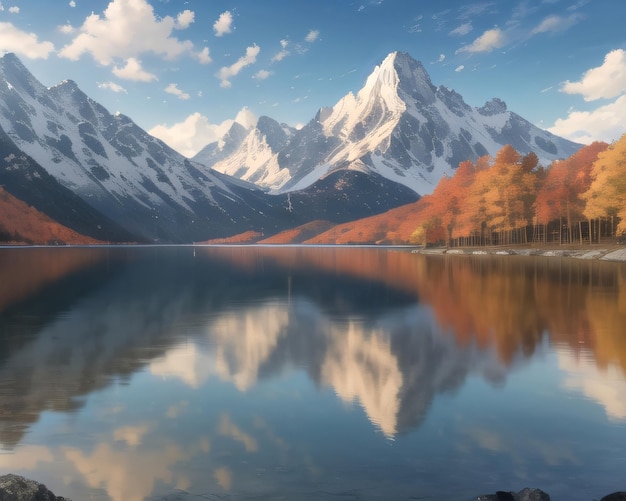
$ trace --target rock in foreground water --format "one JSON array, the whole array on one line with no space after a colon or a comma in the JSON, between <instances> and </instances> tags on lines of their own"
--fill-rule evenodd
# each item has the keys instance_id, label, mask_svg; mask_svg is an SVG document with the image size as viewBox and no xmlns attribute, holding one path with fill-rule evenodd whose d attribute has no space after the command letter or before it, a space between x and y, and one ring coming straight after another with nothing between
<instances>
[{"instance_id":1,"label":"rock in foreground water","mask_svg":"<svg viewBox=\"0 0 626 501\"><path fill-rule=\"evenodd\" d=\"M39 483L14 474L0 476L0 501L70 501L69 499L55 496L52 492L47 489L45 485Z\"/></svg>"},{"instance_id":2,"label":"rock in foreground water","mask_svg":"<svg viewBox=\"0 0 626 501\"><path fill-rule=\"evenodd\" d=\"M476 501L550 501L550 495L539 489L526 488L516 493L514 492L499 491L494 494L484 495L478 497Z\"/></svg>"}]
</instances>

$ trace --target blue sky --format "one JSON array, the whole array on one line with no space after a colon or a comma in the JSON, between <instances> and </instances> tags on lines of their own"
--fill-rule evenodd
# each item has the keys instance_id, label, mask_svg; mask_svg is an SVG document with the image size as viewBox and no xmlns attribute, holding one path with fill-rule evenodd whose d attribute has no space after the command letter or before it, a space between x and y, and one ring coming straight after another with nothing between
<instances>
[{"instance_id":1,"label":"blue sky","mask_svg":"<svg viewBox=\"0 0 626 501\"><path fill-rule=\"evenodd\" d=\"M579 142L618 139L626 130L626 3L622 0L516 0L472 1L363 0L0 0L0 53L15 52L40 81L49 87L65 79L75 80L83 91L112 111L125 114L187 156L218 137L236 119L247 125L263 114L294 126L311 120L319 107L334 105L345 93L358 91L368 75L391 51L404 51L423 63L435 85L444 85L460 93L471 106L480 106L495 96L504 100L510 109L542 127Z\"/></svg>"}]
</instances>

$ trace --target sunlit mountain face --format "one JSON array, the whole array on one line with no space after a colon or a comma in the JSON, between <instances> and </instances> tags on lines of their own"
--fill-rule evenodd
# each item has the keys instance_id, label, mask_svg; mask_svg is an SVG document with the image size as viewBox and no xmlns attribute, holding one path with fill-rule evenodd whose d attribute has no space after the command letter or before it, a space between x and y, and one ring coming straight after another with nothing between
<instances>
[{"instance_id":1,"label":"sunlit mountain face","mask_svg":"<svg viewBox=\"0 0 626 501\"><path fill-rule=\"evenodd\" d=\"M36 249L21 255L18 272L30 278L27 288L3 288L0 309L0 418L0 469L39 478L55 491L76 499L140 500L182 492L237 496L262 495L309 499L317 492L369 491L368 495L426 495L465 499L467 492L493 492L493 485L532 484L565 496L572 488L604 493L617 476L618 438L626 424L621 395L626 391L626 351L621 326L626 324L624 303L625 269L613 263L528 260L519 258L425 256L377 248L189 247L172 248ZM560 480L564 473L579 480L565 487ZM587 474L600 466L605 474ZM479 471L492 471L487 480Z\"/></svg>"},{"instance_id":2,"label":"sunlit mountain face","mask_svg":"<svg viewBox=\"0 0 626 501\"><path fill-rule=\"evenodd\" d=\"M423 64L406 53L392 52L377 65L356 94L349 92L333 106L320 108L315 117L298 131L267 117L261 117L256 125L247 129L237 123L220 139L208 145L195 156L195 160L223 173L251 182L279 193L303 189L336 170L351 170L379 176L410 188L421 195L431 193L442 177L452 175L461 162L495 154L508 143L524 154L534 151L544 166L574 153L581 146L540 129L519 115L510 111L502 100L495 98L478 108L468 105L460 94L442 85L434 86Z\"/></svg>"}]
</instances>

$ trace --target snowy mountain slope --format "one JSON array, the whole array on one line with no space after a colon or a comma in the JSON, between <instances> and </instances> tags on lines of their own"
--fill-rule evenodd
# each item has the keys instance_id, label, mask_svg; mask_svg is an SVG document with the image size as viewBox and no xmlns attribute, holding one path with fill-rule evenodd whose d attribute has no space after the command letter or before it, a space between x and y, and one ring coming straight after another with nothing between
<instances>
[{"instance_id":1,"label":"snowy mountain slope","mask_svg":"<svg viewBox=\"0 0 626 501\"><path fill-rule=\"evenodd\" d=\"M375 173L395 182L402 184L421 194L430 193L443 175L451 175L462 160L474 160L486 154L495 155L504 144L512 144L522 155L534 150L543 165L573 154L580 146L536 127L515 113L508 111L504 102L496 98L479 108L474 108L465 103L461 95L443 86L435 87L423 66L407 54L394 52L375 68L363 87L356 95L349 93L333 107L320 109L316 117L300 130L293 132L283 148L270 150L273 154L269 160L264 155L269 156L259 134L257 143L242 142L238 150L209 165L218 170L255 182L276 192L299 190L338 169L354 169ZM261 168L249 159L256 157L265 159ZM255 175L261 170L264 175Z\"/></svg>"},{"instance_id":2,"label":"snowy mountain slope","mask_svg":"<svg viewBox=\"0 0 626 501\"><path fill-rule=\"evenodd\" d=\"M10 194L48 216L57 222L83 235L92 237L101 241L124 242L136 241L137 237L92 207L69 189L63 186L42 167L31 158L13 144L4 131L0 127L0 185Z\"/></svg>"},{"instance_id":3,"label":"snowy mountain slope","mask_svg":"<svg viewBox=\"0 0 626 501\"><path fill-rule=\"evenodd\" d=\"M341 173L321 181L315 180L297 194L270 194L251 183L208 168L204 165L185 158L137 126L130 118L119 114L113 115L82 92L74 82L66 81L51 88L44 88L13 54L0 58L0 147L5 154L0 161L0 181L10 193L30 203L68 227L103 240L187 242L230 236L252 230L271 234L321 218L338 223L382 212L418 199L414 192L380 177L363 174L348 176ZM291 140L295 131L263 116L253 130L247 130L235 123L224 140L204 150L207 158L214 162L232 162L238 156L257 162L261 169L251 170L243 178L253 180L276 175L271 165L278 165L278 152L288 144L299 145ZM305 154L310 146L303 142Z\"/></svg>"},{"instance_id":4,"label":"snowy mountain slope","mask_svg":"<svg viewBox=\"0 0 626 501\"><path fill-rule=\"evenodd\" d=\"M0 59L0 128L5 132L7 140L44 169L63 186L71 191L92 207L136 235L152 240L187 241L221 235L262 222L273 202L268 195L257 196L258 189L253 185L210 171L186 159L159 140L149 135L127 117L119 114L113 115L87 96L70 80L49 89L38 82L14 55L8 54Z\"/></svg>"},{"instance_id":5,"label":"snowy mountain slope","mask_svg":"<svg viewBox=\"0 0 626 501\"><path fill-rule=\"evenodd\" d=\"M277 158L278 152L287 145L289 138L295 133L293 129L266 116L261 116L255 126L247 130L236 121L226 135L218 141L209 144L193 157L194 161L211 167L212 169L240 179L251 182L263 187L272 187L277 184L286 183L290 177L289 172L279 166Z\"/></svg>"}]
</instances>

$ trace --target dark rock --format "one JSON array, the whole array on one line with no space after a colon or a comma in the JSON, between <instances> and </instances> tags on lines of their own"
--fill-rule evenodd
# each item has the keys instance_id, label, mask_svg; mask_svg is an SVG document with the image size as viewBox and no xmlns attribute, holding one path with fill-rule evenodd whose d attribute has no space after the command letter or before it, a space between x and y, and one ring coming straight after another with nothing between
<instances>
[{"instance_id":1,"label":"dark rock","mask_svg":"<svg viewBox=\"0 0 626 501\"><path fill-rule=\"evenodd\" d=\"M484 495L478 497L475 501L550 501L550 496L540 489L526 488L516 493L504 491L498 491L494 494Z\"/></svg>"},{"instance_id":2,"label":"dark rock","mask_svg":"<svg viewBox=\"0 0 626 501\"><path fill-rule=\"evenodd\" d=\"M62 497L57 497L42 484L36 482L14 474L8 474L0 477L0 501L71 501Z\"/></svg>"},{"instance_id":3,"label":"dark rock","mask_svg":"<svg viewBox=\"0 0 626 501\"><path fill-rule=\"evenodd\" d=\"M599 501L626 501L626 491L622 491L618 492L615 492L608 495L600 499L602 500Z\"/></svg>"}]
</instances>

